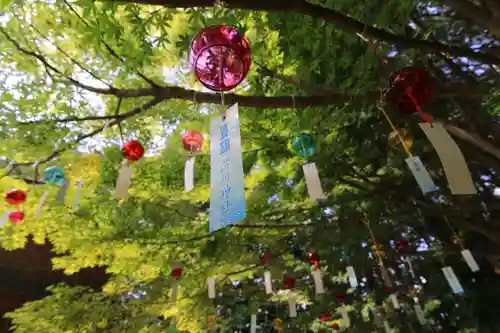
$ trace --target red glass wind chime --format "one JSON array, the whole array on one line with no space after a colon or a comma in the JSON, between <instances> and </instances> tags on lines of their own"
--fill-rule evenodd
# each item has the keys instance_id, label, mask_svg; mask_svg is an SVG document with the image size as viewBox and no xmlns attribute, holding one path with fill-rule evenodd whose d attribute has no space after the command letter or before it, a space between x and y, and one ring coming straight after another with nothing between
<instances>
[{"instance_id":1,"label":"red glass wind chime","mask_svg":"<svg viewBox=\"0 0 500 333\"><path fill-rule=\"evenodd\" d=\"M129 196L129 188L131 184L132 176L132 163L139 161L145 154L145 150L142 144L138 141L133 140L123 145L122 150L122 155L125 159L119 172L114 195L115 199L127 199Z\"/></svg>"},{"instance_id":2,"label":"red glass wind chime","mask_svg":"<svg viewBox=\"0 0 500 333\"><path fill-rule=\"evenodd\" d=\"M6 214L2 220L0 227L5 223L7 218L9 219L12 224L17 224L21 223L24 219L25 215L23 211L19 209L19 207L27 200L27 195L25 191L20 189L14 189L8 191L5 196L5 200L8 204L13 206L17 206L18 210L6 213Z\"/></svg>"}]
</instances>

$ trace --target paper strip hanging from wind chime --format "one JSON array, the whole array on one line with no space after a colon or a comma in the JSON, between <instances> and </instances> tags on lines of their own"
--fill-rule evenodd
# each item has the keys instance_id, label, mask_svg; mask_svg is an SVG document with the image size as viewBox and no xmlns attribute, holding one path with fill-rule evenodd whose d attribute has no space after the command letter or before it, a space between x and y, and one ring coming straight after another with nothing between
<instances>
[{"instance_id":1,"label":"paper strip hanging from wind chime","mask_svg":"<svg viewBox=\"0 0 500 333\"><path fill-rule=\"evenodd\" d=\"M272 280L271 273L267 266L272 258L272 254L269 252L265 252L261 254L260 258L261 264L265 266L266 268L265 272L264 273L264 281L265 291L267 295L271 294L273 293L272 284Z\"/></svg>"},{"instance_id":2,"label":"paper strip hanging from wind chime","mask_svg":"<svg viewBox=\"0 0 500 333\"><path fill-rule=\"evenodd\" d=\"M209 224L209 231L212 232L246 219L246 208L242 154L240 131L240 125L238 111L238 106L236 103L227 110L224 117L217 117L212 120L211 129L211 174L210 197Z\"/></svg>"},{"instance_id":3,"label":"paper strip hanging from wind chime","mask_svg":"<svg viewBox=\"0 0 500 333\"><path fill-rule=\"evenodd\" d=\"M356 274L353 266L348 266L346 269L350 285L352 288L356 288L358 286L358 282Z\"/></svg>"},{"instance_id":4,"label":"paper strip hanging from wind chime","mask_svg":"<svg viewBox=\"0 0 500 333\"><path fill-rule=\"evenodd\" d=\"M455 195L463 195L476 194L477 192L465 159L459 147L441 123L420 123L419 125L427 137L434 147L441 162L447 178L451 192Z\"/></svg>"},{"instance_id":5,"label":"paper strip hanging from wind chime","mask_svg":"<svg viewBox=\"0 0 500 333\"><path fill-rule=\"evenodd\" d=\"M314 200L318 200L325 199L325 195L322 189L321 183L316 165L314 162L306 162L302 167L307 188L310 198ZM293 138L291 142L291 150L297 155L301 157L306 158L313 156L316 152L316 142L313 137L313 136L307 133L301 133L301 134Z\"/></svg>"},{"instance_id":6,"label":"paper strip hanging from wind chime","mask_svg":"<svg viewBox=\"0 0 500 333\"><path fill-rule=\"evenodd\" d=\"M294 318L297 317L297 298L295 294L293 293L293 289L295 285L296 278L293 276L286 274L284 274L283 279L283 285L286 290L287 294L287 298L289 310L289 314L290 318Z\"/></svg>"},{"instance_id":7,"label":"paper strip hanging from wind chime","mask_svg":"<svg viewBox=\"0 0 500 333\"><path fill-rule=\"evenodd\" d=\"M250 329L250 333L256 333L257 325L257 316L256 314L252 314L251 316Z\"/></svg>"},{"instance_id":8,"label":"paper strip hanging from wind chime","mask_svg":"<svg viewBox=\"0 0 500 333\"><path fill-rule=\"evenodd\" d=\"M83 181L79 180L80 181L77 181L74 195L73 204L73 210L78 210L80 198L81 192L81 190L83 186Z\"/></svg>"},{"instance_id":9,"label":"paper strip hanging from wind chime","mask_svg":"<svg viewBox=\"0 0 500 333\"><path fill-rule=\"evenodd\" d=\"M316 295L319 295L325 293L324 286L322 278L320 269L319 268L319 263L320 259L318 254L315 250L310 249L307 254L307 256L309 263L313 266L313 270L311 273L315 287L315 291Z\"/></svg>"},{"instance_id":10,"label":"paper strip hanging from wind chime","mask_svg":"<svg viewBox=\"0 0 500 333\"><path fill-rule=\"evenodd\" d=\"M182 142L185 150L189 151L189 156L185 163L184 176L185 192L191 191L194 187L194 172L195 158L193 154L201 151L203 147L204 139L203 135L199 131L189 130L182 137Z\"/></svg>"},{"instance_id":11,"label":"paper strip hanging from wind chime","mask_svg":"<svg viewBox=\"0 0 500 333\"><path fill-rule=\"evenodd\" d=\"M453 293L458 294L464 293L464 290L459 281L452 267L451 266L447 266L442 268L442 271L449 285L453 292Z\"/></svg>"},{"instance_id":12,"label":"paper strip hanging from wind chime","mask_svg":"<svg viewBox=\"0 0 500 333\"><path fill-rule=\"evenodd\" d=\"M208 293L209 300L210 299L215 299L216 295L216 279L212 277L211 277L207 279Z\"/></svg>"},{"instance_id":13,"label":"paper strip hanging from wind chime","mask_svg":"<svg viewBox=\"0 0 500 333\"><path fill-rule=\"evenodd\" d=\"M461 251L461 253L464 259L471 270L473 272L477 272L481 269L480 268L472 254L469 249L465 249Z\"/></svg>"}]
</instances>

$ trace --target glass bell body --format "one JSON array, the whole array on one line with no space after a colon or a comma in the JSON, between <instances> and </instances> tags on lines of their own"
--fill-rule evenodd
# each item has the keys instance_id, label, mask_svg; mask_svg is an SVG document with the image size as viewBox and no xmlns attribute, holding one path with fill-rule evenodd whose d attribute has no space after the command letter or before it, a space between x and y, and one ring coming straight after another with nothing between
<instances>
[{"instance_id":1,"label":"glass bell body","mask_svg":"<svg viewBox=\"0 0 500 333\"><path fill-rule=\"evenodd\" d=\"M316 143L312 135L307 133L303 133L298 136L292 139L291 144L291 148L293 152L297 155L301 157L310 157L314 155L316 151Z\"/></svg>"},{"instance_id":2,"label":"glass bell body","mask_svg":"<svg viewBox=\"0 0 500 333\"><path fill-rule=\"evenodd\" d=\"M413 67L405 67L392 74L390 78L390 87L386 95L386 102L396 108L398 112L409 115L417 112L415 102L421 107L432 100L435 94L434 89L433 79L430 73L423 68Z\"/></svg>"},{"instance_id":3,"label":"glass bell body","mask_svg":"<svg viewBox=\"0 0 500 333\"><path fill-rule=\"evenodd\" d=\"M199 81L207 88L213 91L221 92L228 91L240 84L249 72L251 61L251 57L250 48L247 42L239 33L236 29L225 25L203 28L194 38L191 44L189 60L193 71Z\"/></svg>"},{"instance_id":4,"label":"glass bell body","mask_svg":"<svg viewBox=\"0 0 500 333\"><path fill-rule=\"evenodd\" d=\"M19 224L23 221L25 216L24 212L20 211L16 211L9 213L8 217L11 223L14 224Z\"/></svg>"},{"instance_id":5,"label":"glass bell body","mask_svg":"<svg viewBox=\"0 0 500 333\"><path fill-rule=\"evenodd\" d=\"M26 192L22 190L18 189L14 189L8 191L5 196L5 200L8 204L13 205L19 205L25 202L27 197Z\"/></svg>"},{"instance_id":6,"label":"glass bell body","mask_svg":"<svg viewBox=\"0 0 500 333\"><path fill-rule=\"evenodd\" d=\"M56 185L61 185L64 183L65 179L64 173L64 169L60 167L52 166L53 167L49 167L44 170L44 180L47 184Z\"/></svg>"},{"instance_id":7,"label":"glass bell body","mask_svg":"<svg viewBox=\"0 0 500 333\"><path fill-rule=\"evenodd\" d=\"M144 156L145 150L141 143L137 141L130 141L124 145L122 149L122 153L125 159L132 162L136 161L140 159Z\"/></svg>"},{"instance_id":8,"label":"glass bell body","mask_svg":"<svg viewBox=\"0 0 500 333\"><path fill-rule=\"evenodd\" d=\"M204 139L203 135L199 132L194 130L188 130L182 137L182 142L185 150L189 151L190 152L197 152L201 151L203 147Z\"/></svg>"}]
</instances>

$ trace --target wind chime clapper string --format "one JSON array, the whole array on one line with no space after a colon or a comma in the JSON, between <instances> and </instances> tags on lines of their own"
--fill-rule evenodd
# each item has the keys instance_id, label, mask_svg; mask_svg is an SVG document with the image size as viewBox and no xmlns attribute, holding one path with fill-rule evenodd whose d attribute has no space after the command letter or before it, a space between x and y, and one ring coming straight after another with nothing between
<instances>
[{"instance_id":1,"label":"wind chime clapper string","mask_svg":"<svg viewBox=\"0 0 500 333\"><path fill-rule=\"evenodd\" d=\"M388 272L384 265L382 251L383 253L383 245L378 243L376 240L375 235L371 227L368 217L365 212L365 224L368 230L373 244L372 248L372 252L375 256L381 273L382 280L387 288L392 289L393 285Z\"/></svg>"}]
</instances>

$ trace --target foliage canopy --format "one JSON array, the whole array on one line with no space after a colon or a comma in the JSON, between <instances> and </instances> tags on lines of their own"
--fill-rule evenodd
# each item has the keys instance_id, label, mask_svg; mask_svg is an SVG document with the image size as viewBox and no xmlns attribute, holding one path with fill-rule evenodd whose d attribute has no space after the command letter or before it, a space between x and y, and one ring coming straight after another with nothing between
<instances>
[{"instance_id":1,"label":"foliage canopy","mask_svg":"<svg viewBox=\"0 0 500 333\"><path fill-rule=\"evenodd\" d=\"M416 294L434 322L428 329L452 327L497 333L500 326L493 310L500 286L493 272L499 258L500 231L496 218L498 206L494 191L500 164L498 121L499 104L498 5L489 1L475 9L494 18L472 21L457 4L470 1L443 0L451 9L435 1L287 1L238 0L206 8L208 1L66 1L5 1L0 27L1 137L0 155L6 158L0 185L4 191L14 187L29 190L28 203L23 206L28 218L22 225L5 225L0 233L1 245L7 249L22 248L30 234L38 244L49 240L58 254L53 266L71 275L86 267L103 266L113 276L101 291L65 286L52 287L52 296L28 304L11 314L16 332L164 332L175 314L179 330L192 333L205 332L216 305L206 297L206 277L218 278L219 328L245 330L251 311L274 308L272 316L286 317L285 297L282 293L269 298L255 279L264 273L258 257L264 250L274 253L270 267L277 289L284 270L305 278L311 270L304 257L309 247L318 251L329 296L315 297L309 279L299 279L296 289L307 310L286 322L286 331L320 330L319 313L339 307L332 295L343 293L353 295L349 310L357 332L373 332L373 324L362 320L371 305L387 302L388 293L373 272L374 262L370 249L375 242L386 245L386 266L391 268L396 291L408 305ZM202 27L223 23L244 32L252 48L253 67L244 84L224 98L226 105L238 101L240 108L248 218L244 223L208 235L207 230L210 172L208 143L196 160L196 188L184 194L182 171L187 155L179 141L186 128L208 133L211 119L220 111L221 98L203 90L188 69L186 54L192 37ZM395 125L411 132L414 153L422 158L441 190L434 196L423 196L405 164L404 150L388 141L391 128L376 107L390 71L409 65L426 67L438 80L438 99L425 109L437 120L445 121L464 153L479 191L474 197L451 197L438 157L418 127L418 117L404 117L388 109ZM327 200L317 203L307 198L301 167L303 161L288 149L289 140L303 131L315 135L319 151L312 159L319 169ZM120 144L136 138L149 148L150 155L135 165L131 199L119 202L111 197L122 159ZM31 185L50 164L64 166L71 182L65 205L55 201L56 188L43 184ZM454 267L467 293L462 298L452 296L439 268L445 263ZM460 247L451 241L456 232L484 268L473 276L460 258ZM388 310L385 315L399 333L418 326L415 315ZM170 270L176 262L184 266L179 298L175 305L170 298ZM402 238L408 239L416 277L412 276L401 255L388 244ZM364 286L354 293L345 282L345 265L355 265ZM375 50L355 33L372 38L389 62L383 66ZM38 200L44 191L50 191L41 219L34 220ZM78 209L72 208L76 180L84 183ZM367 220L376 240L370 237ZM429 250L416 252L424 244Z\"/></svg>"}]
</instances>

